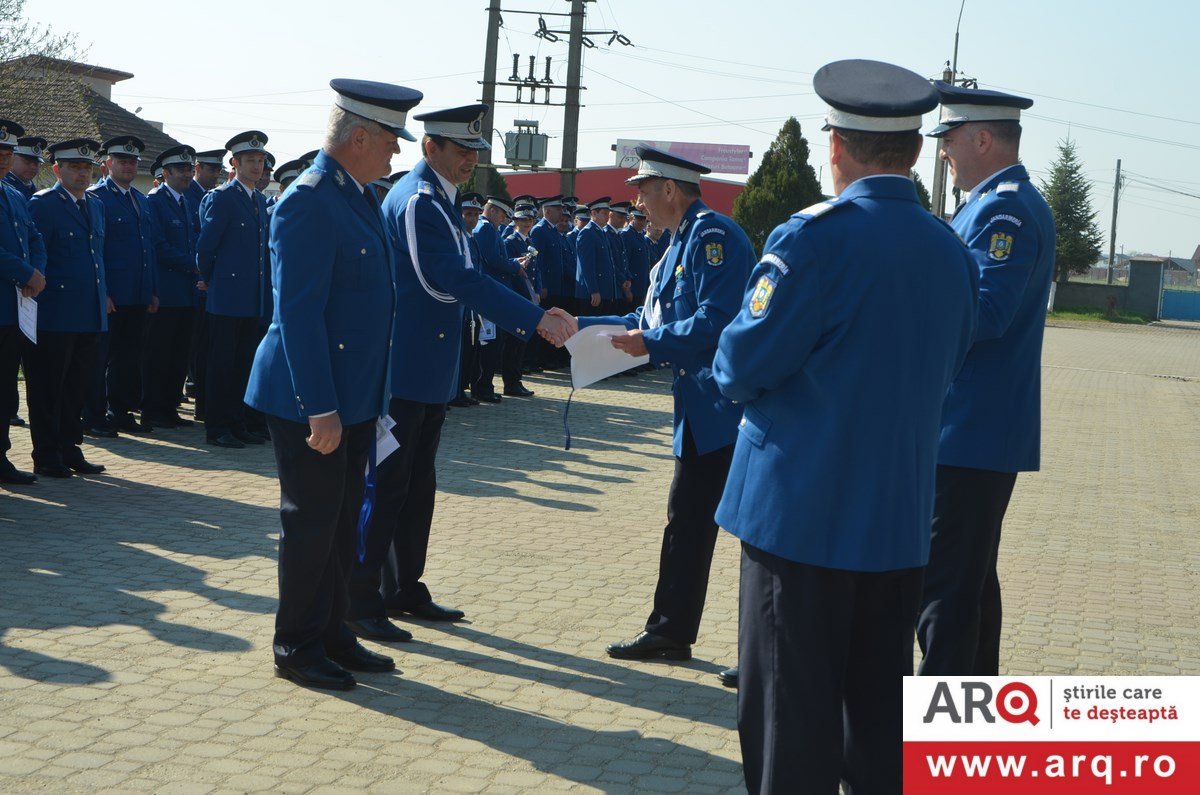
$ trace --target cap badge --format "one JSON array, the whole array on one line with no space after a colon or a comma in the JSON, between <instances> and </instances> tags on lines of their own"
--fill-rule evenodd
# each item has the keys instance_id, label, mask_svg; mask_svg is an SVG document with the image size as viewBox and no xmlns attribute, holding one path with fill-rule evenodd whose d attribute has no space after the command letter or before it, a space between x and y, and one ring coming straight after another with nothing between
<instances>
[{"instance_id":1,"label":"cap badge","mask_svg":"<svg viewBox=\"0 0 1200 795\"><path fill-rule=\"evenodd\" d=\"M473 135L477 135L481 133L482 127L481 118L477 118L468 123L468 132Z\"/></svg>"},{"instance_id":2,"label":"cap badge","mask_svg":"<svg viewBox=\"0 0 1200 795\"><path fill-rule=\"evenodd\" d=\"M249 139L248 145L252 148L257 149L262 148L263 144L256 136Z\"/></svg>"},{"instance_id":3,"label":"cap badge","mask_svg":"<svg viewBox=\"0 0 1200 795\"><path fill-rule=\"evenodd\" d=\"M84 156L89 156L91 153L90 148L86 144L80 146L78 150L79 155Z\"/></svg>"}]
</instances>

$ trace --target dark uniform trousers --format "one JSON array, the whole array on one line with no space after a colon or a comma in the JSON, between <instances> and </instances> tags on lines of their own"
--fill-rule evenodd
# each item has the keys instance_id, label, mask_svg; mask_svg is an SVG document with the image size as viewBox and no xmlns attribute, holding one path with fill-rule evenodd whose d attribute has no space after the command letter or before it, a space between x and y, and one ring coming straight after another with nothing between
<instances>
[{"instance_id":1,"label":"dark uniform trousers","mask_svg":"<svg viewBox=\"0 0 1200 795\"><path fill-rule=\"evenodd\" d=\"M17 414L19 399L17 392L17 377L20 360L21 342L24 338L16 324L9 326L0 326L0 458L5 458L7 451L11 449L10 434L10 420Z\"/></svg>"},{"instance_id":2,"label":"dark uniform trousers","mask_svg":"<svg viewBox=\"0 0 1200 795\"><path fill-rule=\"evenodd\" d=\"M504 336L503 349L501 360L501 373L503 384L505 390L521 388L522 368L525 359L527 344L525 340L498 329L498 337Z\"/></svg>"},{"instance_id":3,"label":"dark uniform trousers","mask_svg":"<svg viewBox=\"0 0 1200 795\"><path fill-rule=\"evenodd\" d=\"M659 573L652 612L645 626L647 631L684 643L695 644L702 615L718 529L714 516L724 490L734 448L732 444L704 454L698 454L690 428L685 421L682 456L676 458L674 474L668 497L667 518L660 555Z\"/></svg>"},{"instance_id":4,"label":"dark uniform trousers","mask_svg":"<svg viewBox=\"0 0 1200 795\"><path fill-rule=\"evenodd\" d=\"M116 417L139 409L141 397L141 365L147 313L144 305L119 306L108 317L107 349L104 355L105 375L104 385L108 410Z\"/></svg>"},{"instance_id":5,"label":"dark uniform trousers","mask_svg":"<svg viewBox=\"0 0 1200 795\"><path fill-rule=\"evenodd\" d=\"M143 394L142 404L143 418L169 415L176 411L187 374L193 333L195 310L191 307L160 307L156 312L148 315L142 374Z\"/></svg>"},{"instance_id":6,"label":"dark uniform trousers","mask_svg":"<svg viewBox=\"0 0 1200 795\"><path fill-rule=\"evenodd\" d=\"M273 439L281 492L280 511L282 529L279 544L279 600L273 644L275 662L296 666L309 665L329 654L347 650L356 641L344 624L348 602L347 584L356 551L356 530L362 499L369 448L374 442L374 421L344 427L341 443L335 451L325 456L308 447L309 425L267 415L267 423Z\"/></svg>"},{"instance_id":7,"label":"dark uniform trousers","mask_svg":"<svg viewBox=\"0 0 1200 795\"><path fill-rule=\"evenodd\" d=\"M250 406L243 403L243 426L248 430L261 433L268 431L265 418L266 415ZM250 365L252 369L254 356L266 333L270 323L263 325L261 319L251 344ZM249 375L249 368L247 374L247 380Z\"/></svg>"},{"instance_id":8,"label":"dark uniform trousers","mask_svg":"<svg viewBox=\"0 0 1200 795\"><path fill-rule=\"evenodd\" d=\"M58 332L39 330L37 344L25 342L22 359L25 368L28 411L33 447L34 465L69 465L83 460L81 413L85 398L85 391L93 380L98 358L98 332Z\"/></svg>"},{"instance_id":9,"label":"dark uniform trousers","mask_svg":"<svg viewBox=\"0 0 1200 795\"><path fill-rule=\"evenodd\" d=\"M858 572L825 568L790 561L743 543L740 586L738 726L747 788L750 793L804 792L819 795L838 795L840 782L844 782L846 795L900 795L902 788L902 677L912 673L912 623L920 599L922 568L880 572Z\"/></svg>"},{"instance_id":10,"label":"dark uniform trousers","mask_svg":"<svg viewBox=\"0 0 1200 795\"><path fill-rule=\"evenodd\" d=\"M189 363L189 377L193 386L195 414L197 419L203 419L207 403L207 385L208 331L208 315L206 311L206 296L202 293L199 297L193 321L191 343L191 357Z\"/></svg>"},{"instance_id":11,"label":"dark uniform trousers","mask_svg":"<svg viewBox=\"0 0 1200 795\"><path fill-rule=\"evenodd\" d=\"M494 375L501 369L506 345L510 336L497 326L495 338L484 343L482 341L478 347L478 374L471 386L472 395L478 397L495 395L494 382Z\"/></svg>"},{"instance_id":12,"label":"dark uniform trousers","mask_svg":"<svg viewBox=\"0 0 1200 795\"><path fill-rule=\"evenodd\" d=\"M388 609L404 609L431 602L430 592L420 580L424 572L436 492L435 460L446 412L446 404L429 404L392 398L388 412L397 425L391 430L401 447L378 465L376 499L367 534L365 559L354 566L351 582L349 618L353 620L384 617Z\"/></svg>"},{"instance_id":13,"label":"dark uniform trousers","mask_svg":"<svg viewBox=\"0 0 1200 795\"><path fill-rule=\"evenodd\" d=\"M479 324L473 313L468 312L464 314L464 322L461 341L459 379L460 393L472 388L480 374L479 354L480 350L477 339Z\"/></svg>"},{"instance_id":14,"label":"dark uniform trousers","mask_svg":"<svg viewBox=\"0 0 1200 795\"><path fill-rule=\"evenodd\" d=\"M245 432L245 405L243 401L258 341L261 337L258 317L239 317L209 314L207 332L209 347L206 376L207 386L207 399L205 409L205 426L208 439L238 430Z\"/></svg>"},{"instance_id":15,"label":"dark uniform trousers","mask_svg":"<svg viewBox=\"0 0 1200 795\"><path fill-rule=\"evenodd\" d=\"M918 640L924 655L918 672L922 675L999 676L999 652L1002 621L1001 590L996 568L1003 519L1016 481L1016 473L947 466L937 466L934 513L929 564L926 571L917 627Z\"/></svg>"}]
</instances>

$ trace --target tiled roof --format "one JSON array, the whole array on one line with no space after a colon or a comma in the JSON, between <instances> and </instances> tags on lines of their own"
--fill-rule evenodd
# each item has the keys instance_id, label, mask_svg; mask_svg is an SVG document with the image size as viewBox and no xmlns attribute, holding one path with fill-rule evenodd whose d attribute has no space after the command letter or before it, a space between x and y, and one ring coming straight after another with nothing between
<instances>
[{"instance_id":1,"label":"tiled roof","mask_svg":"<svg viewBox=\"0 0 1200 795\"><path fill-rule=\"evenodd\" d=\"M134 135L143 140L147 146L138 169L146 174L159 153L180 143L151 124L100 95L74 77L60 73L47 72L34 77L24 76L11 81L0 78L0 118L8 118L21 124L29 135L39 135L53 142L79 137L91 138L101 142L118 135L127 134Z\"/></svg>"}]
</instances>

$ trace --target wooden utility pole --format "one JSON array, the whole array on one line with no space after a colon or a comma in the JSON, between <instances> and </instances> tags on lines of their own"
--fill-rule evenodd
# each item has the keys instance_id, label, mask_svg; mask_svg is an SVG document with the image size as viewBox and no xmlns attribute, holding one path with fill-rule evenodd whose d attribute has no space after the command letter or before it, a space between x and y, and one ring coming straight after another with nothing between
<instances>
[{"instance_id":1,"label":"wooden utility pole","mask_svg":"<svg viewBox=\"0 0 1200 795\"><path fill-rule=\"evenodd\" d=\"M1116 166L1116 175L1113 193L1113 203L1110 236L1110 247L1106 282L1110 285L1114 283L1115 253L1119 200L1121 188L1121 160L1118 158Z\"/></svg>"}]
</instances>

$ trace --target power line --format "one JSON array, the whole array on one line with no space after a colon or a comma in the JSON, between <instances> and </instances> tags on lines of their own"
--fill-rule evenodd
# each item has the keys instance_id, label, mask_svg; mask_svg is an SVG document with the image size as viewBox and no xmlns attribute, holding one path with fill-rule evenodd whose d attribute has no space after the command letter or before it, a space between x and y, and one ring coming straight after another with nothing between
<instances>
[{"instance_id":1,"label":"power line","mask_svg":"<svg viewBox=\"0 0 1200 795\"><path fill-rule=\"evenodd\" d=\"M1131 177L1128 181L1151 187L1158 190L1191 198L1200 199L1200 194L1191 193L1148 182Z\"/></svg>"},{"instance_id":2,"label":"power line","mask_svg":"<svg viewBox=\"0 0 1200 795\"><path fill-rule=\"evenodd\" d=\"M1146 142L1164 144L1194 150L1200 150L1200 145L1178 141L1174 141L1166 139L1160 139L1111 129L1058 118L1038 115L1023 111L1022 116L1071 126Z\"/></svg>"},{"instance_id":3,"label":"power line","mask_svg":"<svg viewBox=\"0 0 1200 795\"><path fill-rule=\"evenodd\" d=\"M990 85L990 87L1053 100L1073 104L1159 120L1163 120L1193 125L1200 126L1200 121L1164 116L1099 104L1036 93L1019 89L1007 88L993 84L984 84L980 85Z\"/></svg>"},{"instance_id":4,"label":"power line","mask_svg":"<svg viewBox=\"0 0 1200 795\"><path fill-rule=\"evenodd\" d=\"M796 93L787 93L763 95L723 97L708 97L692 99L685 99L675 100L675 102L684 103L730 101L734 101L806 96L814 96L816 92L798 92ZM596 103L588 103L588 107L599 107L641 105L662 104L657 100L646 100L644 101L610 102Z\"/></svg>"}]
</instances>

